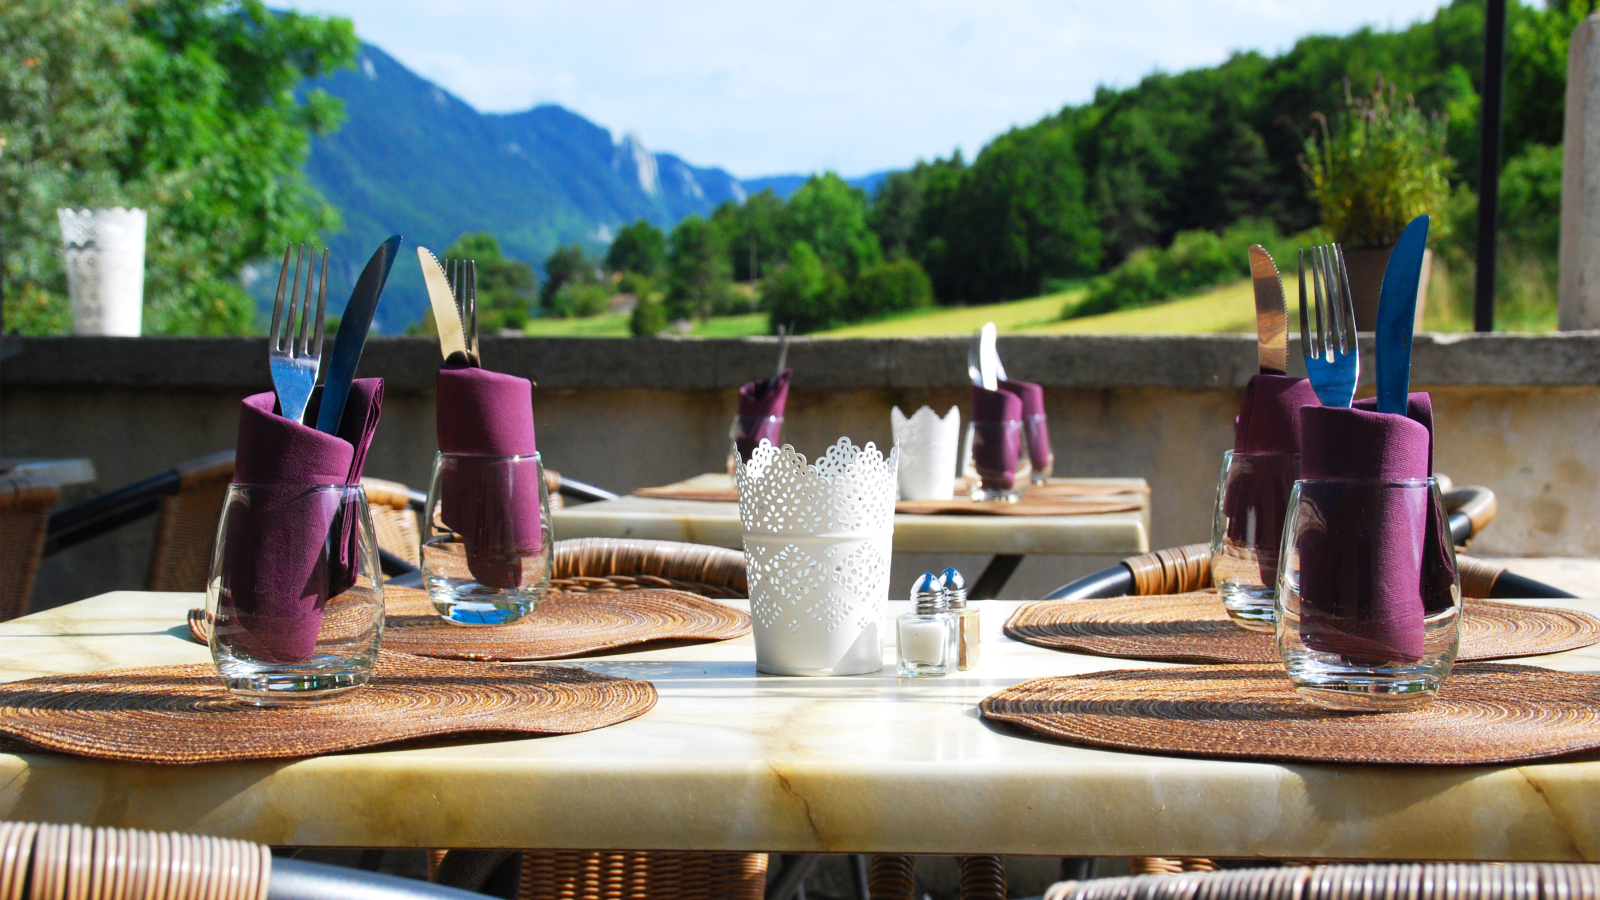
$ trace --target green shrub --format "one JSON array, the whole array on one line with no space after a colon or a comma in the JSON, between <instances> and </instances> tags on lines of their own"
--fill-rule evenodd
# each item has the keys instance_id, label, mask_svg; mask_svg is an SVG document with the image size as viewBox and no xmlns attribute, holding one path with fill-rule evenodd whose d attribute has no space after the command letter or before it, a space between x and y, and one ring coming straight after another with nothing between
<instances>
[{"instance_id":1,"label":"green shrub","mask_svg":"<svg viewBox=\"0 0 1600 900\"><path fill-rule=\"evenodd\" d=\"M932 287L928 275L916 261L909 259L899 259L866 267L857 278L848 295L842 315L848 321L857 321L929 306L932 302Z\"/></svg>"},{"instance_id":2,"label":"green shrub","mask_svg":"<svg viewBox=\"0 0 1600 900\"><path fill-rule=\"evenodd\" d=\"M641 296L630 317L630 331L635 336L644 337L655 336L666 330L669 325L663 303L652 298Z\"/></svg>"},{"instance_id":3,"label":"green shrub","mask_svg":"<svg viewBox=\"0 0 1600 900\"><path fill-rule=\"evenodd\" d=\"M564 318L580 318L598 315L608 311L611 292L606 287L597 284L570 281L557 290L551 302L551 314Z\"/></svg>"},{"instance_id":4,"label":"green shrub","mask_svg":"<svg viewBox=\"0 0 1600 900\"><path fill-rule=\"evenodd\" d=\"M1440 214L1450 194L1449 176L1453 163L1446 149L1448 118L1440 115L1425 116L1409 94L1400 103L1395 85L1385 86L1380 73L1373 91L1367 98L1351 97L1348 78L1345 82L1345 107L1330 121L1320 113L1312 114L1316 128L1306 141L1300 163L1313 182L1310 194L1334 240L1349 249L1393 245L1406 225L1419 214Z\"/></svg>"},{"instance_id":5,"label":"green shrub","mask_svg":"<svg viewBox=\"0 0 1600 900\"><path fill-rule=\"evenodd\" d=\"M787 265L774 275L769 276L763 288L762 302L770 314L771 327L775 330L779 324L791 325L795 333L810 333L827 329L841 321L843 307L848 295L847 285L839 273L825 266L807 242L797 241L789 248Z\"/></svg>"}]
</instances>

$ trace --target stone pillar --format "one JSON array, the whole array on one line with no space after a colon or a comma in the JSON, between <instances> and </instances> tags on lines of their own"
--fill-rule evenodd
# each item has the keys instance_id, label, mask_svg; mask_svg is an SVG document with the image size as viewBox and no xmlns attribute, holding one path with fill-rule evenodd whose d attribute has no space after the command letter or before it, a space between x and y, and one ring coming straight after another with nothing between
<instances>
[{"instance_id":1,"label":"stone pillar","mask_svg":"<svg viewBox=\"0 0 1600 900\"><path fill-rule=\"evenodd\" d=\"M1561 330L1600 329L1600 12L1583 20L1571 36L1566 93L1559 270L1559 326Z\"/></svg>"}]
</instances>

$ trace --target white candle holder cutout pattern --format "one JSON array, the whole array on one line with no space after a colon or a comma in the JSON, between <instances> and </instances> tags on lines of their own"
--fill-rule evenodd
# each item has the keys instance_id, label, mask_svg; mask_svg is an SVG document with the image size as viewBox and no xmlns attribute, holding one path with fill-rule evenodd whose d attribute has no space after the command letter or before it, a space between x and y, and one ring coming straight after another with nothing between
<instances>
[{"instance_id":1,"label":"white candle holder cutout pattern","mask_svg":"<svg viewBox=\"0 0 1600 900\"><path fill-rule=\"evenodd\" d=\"M960 445L960 415L957 407L952 406L942 419L929 406L922 406L908 419L896 405L891 411L891 424L896 449L899 453L898 479L900 500L950 500L954 496L957 458Z\"/></svg>"},{"instance_id":2,"label":"white candle holder cutout pattern","mask_svg":"<svg viewBox=\"0 0 1600 900\"><path fill-rule=\"evenodd\" d=\"M843 436L812 465L791 446L775 447L763 439L748 463L740 462L735 472L751 602L757 669L768 674L821 676L862 674L882 670L899 453L892 451L886 459L872 442L858 448Z\"/></svg>"},{"instance_id":3,"label":"white candle holder cutout pattern","mask_svg":"<svg viewBox=\"0 0 1600 900\"><path fill-rule=\"evenodd\" d=\"M119 208L89 210L57 209L61 234L75 334L139 337L142 330L142 309L147 223L147 213L141 209Z\"/></svg>"}]
</instances>

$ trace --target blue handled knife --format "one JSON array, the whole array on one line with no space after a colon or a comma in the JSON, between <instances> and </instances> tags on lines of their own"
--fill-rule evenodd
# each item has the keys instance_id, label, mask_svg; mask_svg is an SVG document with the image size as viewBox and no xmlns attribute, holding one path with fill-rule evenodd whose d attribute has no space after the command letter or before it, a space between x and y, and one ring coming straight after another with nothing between
<instances>
[{"instance_id":1,"label":"blue handled knife","mask_svg":"<svg viewBox=\"0 0 1600 900\"><path fill-rule=\"evenodd\" d=\"M1430 221L1429 216L1420 215L1407 225L1391 252L1382 283L1376 321L1376 349L1377 411L1405 415L1408 409L1409 379L1416 305L1423 258Z\"/></svg>"},{"instance_id":2,"label":"blue handled knife","mask_svg":"<svg viewBox=\"0 0 1600 900\"><path fill-rule=\"evenodd\" d=\"M336 434L376 307L397 254L401 235L392 235L374 252L358 279L340 320L323 389L316 427L321 433Z\"/></svg>"}]
</instances>

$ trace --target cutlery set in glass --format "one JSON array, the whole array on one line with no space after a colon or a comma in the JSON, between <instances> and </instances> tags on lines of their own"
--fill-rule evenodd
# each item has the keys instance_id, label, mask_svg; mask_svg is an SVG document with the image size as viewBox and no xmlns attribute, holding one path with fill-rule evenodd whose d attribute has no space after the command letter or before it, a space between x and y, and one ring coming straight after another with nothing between
<instances>
[{"instance_id":1,"label":"cutlery set in glass","mask_svg":"<svg viewBox=\"0 0 1600 900\"><path fill-rule=\"evenodd\" d=\"M1299 251L1299 331L1309 383L1287 377L1287 318L1281 283L1271 257L1257 245L1250 250L1258 323L1259 374L1251 379L1218 484L1212 543L1212 578L1231 619L1241 628L1273 632L1290 678L1304 698L1323 707L1359 710L1403 709L1432 699L1454 660L1459 640L1460 590L1442 497L1432 474L1432 407L1427 395L1409 393L1411 345L1418 288L1429 220L1421 215L1404 230L1391 253L1381 288L1375 346L1377 397L1354 401L1361 366L1353 302L1341 247L1327 244Z\"/></svg>"}]
</instances>

